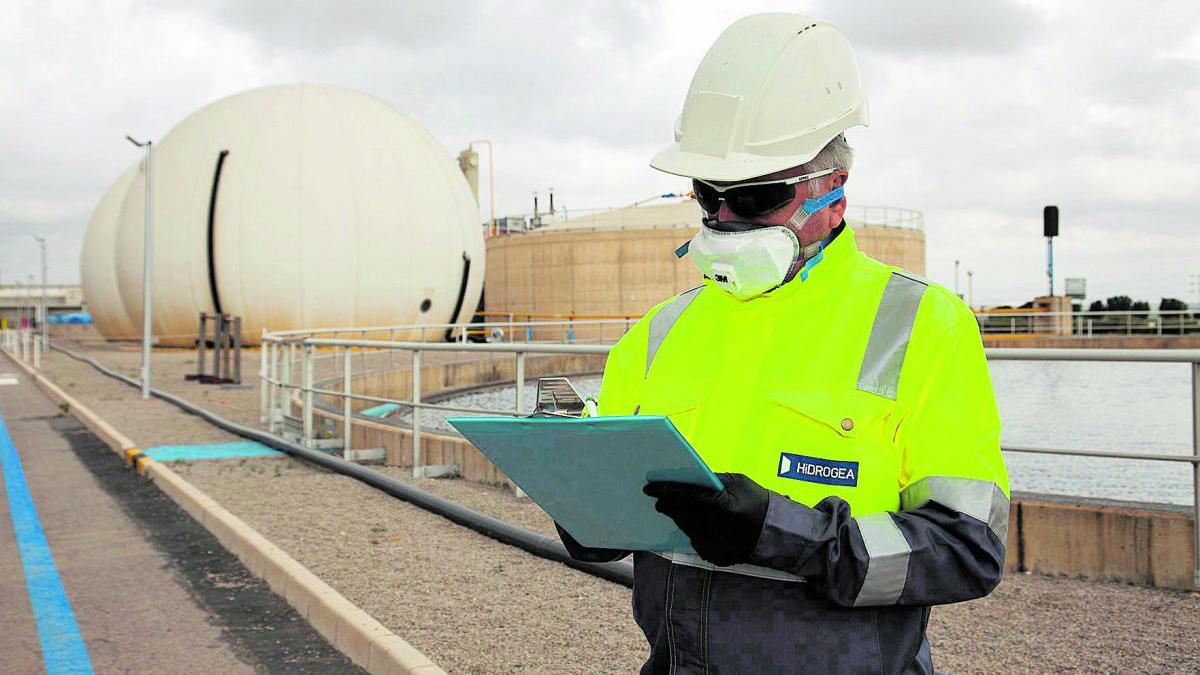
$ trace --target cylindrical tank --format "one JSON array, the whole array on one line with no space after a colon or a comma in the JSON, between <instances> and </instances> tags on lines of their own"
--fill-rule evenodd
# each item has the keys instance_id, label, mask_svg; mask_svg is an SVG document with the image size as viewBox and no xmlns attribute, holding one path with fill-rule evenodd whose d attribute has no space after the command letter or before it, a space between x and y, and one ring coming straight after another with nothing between
<instances>
[{"instance_id":1,"label":"cylindrical tank","mask_svg":"<svg viewBox=\"0 0 1200 675\"><path fill-rule=\"evenodd\" d=\"M560 220L527 233L487 240L489 260L486 285L486 311L498 314L490 320L502 320L504 314L609 315L639 315L658 302L701 283L701 275L688 259L678 259L674 251L696 233L702 215L695 200L684 199L653 205L611 209ZM852 207L845 216L861 251L883 261L922 275L925 270L923 216L919 211L890 207Z\"/></svg>"},{"instance_id":2,"label":"cylindrical tank","mask_svg":"<svg viewBox=\"0 0 1200 675\"><path fill-rule=\"evenodd\" d=\"M152 162L154 275L154 331L163 344L190 344L196 335L198 313L218 311L242 317L243 341L254 344L263 329L444 323L469 318L481 294L485 255L476 201L453 157L419 124L383 101L349 89L315 85L285 85L252 90L217 101L186 118L154 146ZM118 286L130 323L141 324L141 267L144 183L137 174L132 178L117 219L115 256ZM109 304L112 299L101 295L88 303ZM85 257L104 254L85 250Z\"/></svg>"}]
</instances>

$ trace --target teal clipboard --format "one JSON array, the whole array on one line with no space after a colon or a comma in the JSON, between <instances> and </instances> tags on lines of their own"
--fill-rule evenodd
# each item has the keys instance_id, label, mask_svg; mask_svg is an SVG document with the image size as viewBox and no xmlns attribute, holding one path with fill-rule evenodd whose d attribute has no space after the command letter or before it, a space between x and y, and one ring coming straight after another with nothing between
<instances>
[{"instance_id":1,"label":"teal clipboard","mask_svg":"<svg viewBox=\"0 0 1200 675\"><path fill-rule=\"evenodd\" d=\"M671 480L723 489L723 485L666 417L648 415L587 418L545 417L519 418L487 417L454 417L447 420L547 513L584 546L633 550L694 552L686 535L669 518L655 511L655 500L641 493L644 485L650 480Z\"/></svg>"}]
</instances>

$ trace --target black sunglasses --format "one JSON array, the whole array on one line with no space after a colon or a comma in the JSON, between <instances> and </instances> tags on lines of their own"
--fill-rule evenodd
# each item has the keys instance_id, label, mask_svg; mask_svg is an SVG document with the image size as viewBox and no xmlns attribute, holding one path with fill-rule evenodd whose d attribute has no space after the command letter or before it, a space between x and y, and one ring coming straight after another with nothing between
<instances>
[{"instance_id":1,"label":"black sunglasses","mask_svg":"<svg viewBox=\"0 0 1200 675\"><path fill-rule=\"evenodd\" d=\"M711 216L718 213L722 201L726 202L734 213L740 216L750 218L759 217L780 209L792 201L796 195L797 184L802 182L833 173L837 169L829 169L821 171L778 180L741 183L722 185L710 183L699 179L693 179L693 189L697 200L704 211Z\"/></svg>"}]
</instances>

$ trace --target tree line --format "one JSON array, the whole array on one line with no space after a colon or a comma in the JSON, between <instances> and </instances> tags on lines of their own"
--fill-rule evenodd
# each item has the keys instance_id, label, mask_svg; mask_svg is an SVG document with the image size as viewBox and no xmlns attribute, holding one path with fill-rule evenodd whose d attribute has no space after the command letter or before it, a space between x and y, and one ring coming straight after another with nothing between
<instances>
[{"instance_id":1,"label":"tree line","mask_svg":"<svg viewBox=\"0 0 1200 675\"><path fill-rule=\"evenodd\" d=\"M1118 295L1110 297L1103 301L1099 300L1093 301L1088 308L1089 312L1115 311L1150 312L1150 305L1147 301L1134 301L1129 295ZM1189 308L1188 304L1176 298L1161 298L1157 311L1183 311Z\"/></svg>"}]
</instances>

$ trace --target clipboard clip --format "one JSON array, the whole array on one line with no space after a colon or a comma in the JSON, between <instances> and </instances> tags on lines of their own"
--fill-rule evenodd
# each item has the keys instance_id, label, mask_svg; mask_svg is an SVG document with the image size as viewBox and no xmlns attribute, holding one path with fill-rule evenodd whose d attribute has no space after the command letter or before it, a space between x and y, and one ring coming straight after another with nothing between
<instances>
[{"instance_id":1,"label":"clipboard clip","mask_svg":"<svg viewBox=\"0 0 1200 675\"><path fill-rule=\"evenodd\" d=\"M537 395L535 409L530 417L544 417L548 416L574 418L582 417L585 407L585 400L574 387L566 377L549 377L537 379Z\"/></svg>"}]
</instances>

